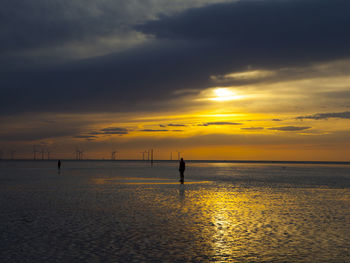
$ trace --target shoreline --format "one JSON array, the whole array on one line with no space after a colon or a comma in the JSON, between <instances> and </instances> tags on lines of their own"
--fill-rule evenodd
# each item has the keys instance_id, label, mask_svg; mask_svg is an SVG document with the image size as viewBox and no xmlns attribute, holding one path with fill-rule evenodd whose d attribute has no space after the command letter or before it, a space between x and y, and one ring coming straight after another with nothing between
<instances>
[{"instance_id":1,"label":"shoreline","mask_svg":"<svg viewBox=\"0 0 350 263\"><path fill-rule=\"evenodd\" d=\"M349 162L345 161L298 161L264 160L186 160L186 162L195 163L237 163L260 164L318 164L339 165L350 165L350 160ZM128 162L139 162L143 163L151 162L150 160L128 159L109 160L107 159L86 159L82 160L68 159L60 159L61 161L70 162ZM32 160L34 159L0 159L0 161L13 162L21 161L30 162L49 162L56 161L59 159ZM170 162L177 163L179 160L153 160L153 163L159 163Z\"/></svg>"}]
</instances>

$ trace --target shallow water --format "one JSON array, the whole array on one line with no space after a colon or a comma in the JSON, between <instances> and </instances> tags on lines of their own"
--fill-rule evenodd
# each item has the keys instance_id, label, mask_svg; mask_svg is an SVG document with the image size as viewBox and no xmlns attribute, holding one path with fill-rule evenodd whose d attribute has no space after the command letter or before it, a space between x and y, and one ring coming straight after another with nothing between
<instances>
[{"instance_id":1,"label":"shallow water","mask_svg":"<svg viewBox=\"0 0 350 263\"><path fill-rule=\"evenodd\" d=\"M178 183L177 163L161 162L151 167L146 162L63 162L61 172L57 171L55 162L1 162L0 164L0 230L1 262L350 262L350 166L332 165L278 164L187 163L184 186Z\"/></svg>"}]
</instances>

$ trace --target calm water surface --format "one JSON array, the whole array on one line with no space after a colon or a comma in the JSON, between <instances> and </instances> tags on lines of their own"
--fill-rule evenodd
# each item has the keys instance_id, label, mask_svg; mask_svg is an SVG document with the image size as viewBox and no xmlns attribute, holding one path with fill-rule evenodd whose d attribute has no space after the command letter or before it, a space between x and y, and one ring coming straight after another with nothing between
<instances>
[{"instance_id":1,"label":"calm water surface","mask_svg":"<svg viewBox=\"0 0 350 263\"><path fill-rule=\"evenodd\" d=\"M61 172L57 171L55 162L38 162L1 161L0 166L0 262L350 262L350 166L340 165L271 164L193 163L188 162L184 186L178 183L177 163L162 162L150 167L148 162L63 162Z\"/></svg>"}]
</instances>

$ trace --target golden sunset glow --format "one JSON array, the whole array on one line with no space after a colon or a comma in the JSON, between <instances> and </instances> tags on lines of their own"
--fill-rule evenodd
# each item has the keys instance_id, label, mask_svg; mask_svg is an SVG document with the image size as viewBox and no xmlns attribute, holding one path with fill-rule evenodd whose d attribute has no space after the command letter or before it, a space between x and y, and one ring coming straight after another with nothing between
<instances>
[{"instance_id":1,"label":"golden sunset glow","mask_svg":"<svg viewBox=\"0 0 350 263\"><path fill-rule=\"evenodd\" d=\"M248 160L252 159L321 160L346 160L350 142L346 139L350 128L350 123L347 119L331 118L313 119L313 113L318 112L324 103L322 99L316 100L307 99L318 94L328 94L331 83L335 83L338 92L344 92L348 76L329 77L325 76L294 81L278 81L274 83L264 84L248 85L244 88L218 87L209 88L196 95L184 96L181 102L185 105L193 105L178 111L171 109L164 112L153 112L148 114L136 113L73 115L56 115L56 122L74 125L78 119L81 124L79 133L72 139L65 137L55 139L49 138L44 140L46 147L54 148L58 152L66 152L65 148L71 145L86 149L85 156L91 158L109 158L109 152L115 149L119 149L117 157L126 159L141 158L141 150L152 148L157 149L155 156L159 159L169 159L170 155L177 156L177 152L189 159L212 159L235 160L239 159ZM34 131L39 131L42 120L48 116L37 116L37 121L29 120L24 116L20 122L7 122L7 129L28 129ZM345 111L336 102L334 111ZM313 85L317 85L319 90L315 91L306 88ZM248 76L253 76L261 74L248 72ZM309 100L307 104L303 104L305 99ZM28 148L34 143L29 141ZM319 68L331 67L327 65ZM269 76L276 75L269 72ZM70 156L71 152L64 155ZM45 126L50 127L48 122Z\"/></svg>"},{"instance_id":2,"label":"golden sunset glow","mask_svg":"<svg viewBox=\"0 0 350 263\"><path fill-rule=\"evenodd\" d=\"M237 100L245 97L241 95L238 95L233 91L229 89L225 88L216 88L214 91L214 92L216 96L215 98L211 98L210 100L219 101L224 101Z\"/></svg>"},{"instance_id":3,"label":"golden sunset glow","mask_svg":"<svg viewBox=\"0 0 350 263\"><path fill-rule=\"evenodd\" d=\"M243 99L247 97L247 96L242 94L238 94L234 89L228 88L217 87L215 88L211 88L202 92L202 94L200 98L195 99L195 101L207 101L205 100L212 101L221 102L237 100Z\"/></svg>"}]
</instances>

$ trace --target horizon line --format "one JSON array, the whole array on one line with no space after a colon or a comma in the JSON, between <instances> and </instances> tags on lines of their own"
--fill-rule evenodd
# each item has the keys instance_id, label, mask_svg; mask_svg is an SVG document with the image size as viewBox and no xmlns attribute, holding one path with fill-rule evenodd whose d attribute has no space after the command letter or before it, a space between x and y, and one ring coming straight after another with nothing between
<instances>
[{"instance_id":1,"label":"horizon line","mask_svg":"<svg viewBox=\"0 0 350 263\"><path fill-rule=\"evenodd\" d=\"M285 160L207 160L189 159L185 162L197 162L204 163L202 162L221 163L219 162L228 163L269 163L274 164L272 163L306 164L339 164L350 165L350 161L307 161ZM55 161L59 160L64 161L106 161L110 162L127 161L147 162L151 162L151 160L129 159L114 159L116 160L108 159L79 159L81 160L73 159L35 159L23 158L21 159L0 159L0 163L2 161ZM153 162L178 162L179 160L160 159L158 160L153 160Z\"/></svg>"}]
</instances>

